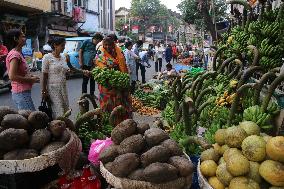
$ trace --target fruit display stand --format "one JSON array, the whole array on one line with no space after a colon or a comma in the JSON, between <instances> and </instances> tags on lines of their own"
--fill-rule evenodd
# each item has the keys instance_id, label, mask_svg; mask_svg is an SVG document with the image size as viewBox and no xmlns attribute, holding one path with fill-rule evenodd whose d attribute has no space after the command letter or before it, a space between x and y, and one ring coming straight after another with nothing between
<instances>
[{"instance_id":1,"label":"fruit display stand","mask_svg":"<svg viewBox=\"0 0 284 189\"><path fill-rule=\"evenodd\" d=\"M61 169L67 172L71 170L75 165L79 157L79 153L82 149L80 140L74 132L67 130L71 135L69 141L66 145L59 149L46 154L41 155L30 159L20 160L0 160L0 187L1 187L3 179L9 177L14 177L14 182L17 182L18 175L22 175L25 176L25 174L30 175L30 180L34 182L38 182L35 180L33 180L34 176L43 173L41 172L57 165L58 164ZM8 184L10 189L18 188L20 183L8 183L4 184L5 188ZM28 187L21 184L22 188ZM49 181L44 181L47 182Z\"/></svg>"},{"instance_id":2,"label":"fruit display stand","mask_svg":"<svg viewBox=\"0 0 284 189\"><path fill-rule=\"evenodd\" d=\"M192 175L186 176L188 177L179 178L175 180L160 184L154 184L149 182L133 180L122 178L117 177L112 174L106 169L102 163L100 163L100 170L102 175L110 185L114 186L117 189L167 189L171 188L180 189L188 189L191 187L192 179Z\"/></svg>"}]
</instances>

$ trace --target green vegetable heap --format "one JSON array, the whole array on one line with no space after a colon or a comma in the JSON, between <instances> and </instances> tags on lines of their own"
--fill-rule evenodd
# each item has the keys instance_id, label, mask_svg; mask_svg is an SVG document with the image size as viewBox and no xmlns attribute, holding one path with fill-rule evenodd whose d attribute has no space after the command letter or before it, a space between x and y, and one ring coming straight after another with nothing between
<instances>
[{"instance_id":1,"label":"green vegetable heap","mask_svg":"<svg viewBox=\"0 0 284 189\"><path fill-rule=\"evenodd\" d=\"M92 70L92 74L97 83L107 88L125 89L130 87L130 79L128 74L113 69L103 68L99 68L97 67Z\"/></svg>"}]
</instances>

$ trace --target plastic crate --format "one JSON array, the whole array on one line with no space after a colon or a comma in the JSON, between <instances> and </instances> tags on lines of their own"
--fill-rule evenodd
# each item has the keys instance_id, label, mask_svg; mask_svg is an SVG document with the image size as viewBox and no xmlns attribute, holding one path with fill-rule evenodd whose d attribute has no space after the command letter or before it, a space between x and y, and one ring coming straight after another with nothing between
<instances>
[{"instance_id":1,"label":"plastic crate","mask_svg":"<svg viewBox=\"0 0 284 189\"><path fill-rule=\"evenodd\" d=\"M58 174L61 170L58 165L54 165L56 166L49 167L41 171L28 173L24 173L8 174L10 175L5 174L1 174L0 177L0 189L39 189L45 185L58 178Z\"/></svg>"}]
</instances>

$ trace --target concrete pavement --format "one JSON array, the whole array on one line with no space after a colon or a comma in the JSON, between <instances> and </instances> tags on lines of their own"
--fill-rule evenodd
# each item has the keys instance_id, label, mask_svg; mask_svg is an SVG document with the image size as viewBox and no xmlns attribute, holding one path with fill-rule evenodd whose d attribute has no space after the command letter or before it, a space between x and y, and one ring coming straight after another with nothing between
<instances>
[{"instance_id":1,"label":"concrete pavement","mask_svg":"<svg viewBox=\"0 0 284 189\"><path fill-rule=\"evenodd\" d=\"M75 120L76 116L79 111L79 107L78 106L77 101L81 95L81 90L82 78L75 78L67 81L68 90L69 104L69 105L72 110L71 120ZM11 92L7 90L3 90L1 91L0 92L0 105L9 106L16 109L15 105L12 100ZM34 104L36 108L37 109L41 102L41 93L40 84L35 84L32 89L32 96ZM155 74L155 66L153 61L150 61L151 67L146 69L146 79L147 81L152 78L153 74ZM141 82L141 74L139 70L139 79ZM165 68L165 60L163 63L163 68ZM95 92L98 96L98 92L97 88Z\"/></svg>"}]
</instances>

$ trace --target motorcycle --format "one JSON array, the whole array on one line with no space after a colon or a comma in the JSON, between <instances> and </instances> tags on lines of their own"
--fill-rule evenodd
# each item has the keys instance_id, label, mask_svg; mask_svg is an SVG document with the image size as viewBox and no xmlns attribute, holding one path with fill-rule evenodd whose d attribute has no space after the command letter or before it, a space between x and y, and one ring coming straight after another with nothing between
<instances>
[{"instance_id":1,"label":"motorcycle","mask_svg":"<svg viewBox=\"0 0 284 189\"><path fill-rule=\"evenodd\" d=\"M0 62L0 89L4 89L5 88L11 89L11 81L9 79L8 73L6 67L5 58L7 57L1 57Z\"/></svg>"}]
</instances>

